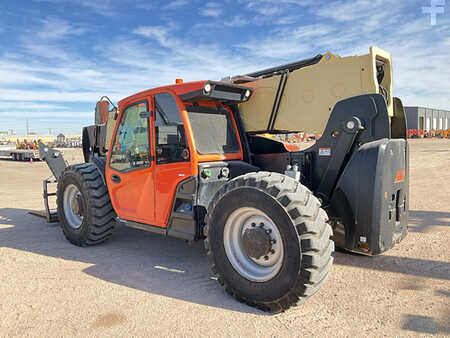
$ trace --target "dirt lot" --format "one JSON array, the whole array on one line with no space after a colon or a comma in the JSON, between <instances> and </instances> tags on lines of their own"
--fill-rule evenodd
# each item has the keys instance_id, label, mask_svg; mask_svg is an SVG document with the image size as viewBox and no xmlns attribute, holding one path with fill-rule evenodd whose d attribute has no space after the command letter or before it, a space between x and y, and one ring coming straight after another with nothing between
<instances>
[{"instance_id":1,"label":"dirt lot","mask_svg":"<svg viewBox=\"0 0 450 338\"><path fill-rule=\"evenodd\" d=\"M372 258L335 252L335 264L324 287L306 304L278 315L269 315L232 300L210 276L209 265L201 243L189 244L182 241L132 229L120 227L110 241L97 247L81 248L68 244L58 227L28 214L29 210L42 209L42 180L50 174L44 163L29 163L0 160L0 336L129 336L133 335L258 336L347 336L450 335L450 140L411 140L411 170L410 233L402 243L384 255ZM69 162L81 161L81 153L68 150L65 155Z\"/></svg>"}]
</instances>

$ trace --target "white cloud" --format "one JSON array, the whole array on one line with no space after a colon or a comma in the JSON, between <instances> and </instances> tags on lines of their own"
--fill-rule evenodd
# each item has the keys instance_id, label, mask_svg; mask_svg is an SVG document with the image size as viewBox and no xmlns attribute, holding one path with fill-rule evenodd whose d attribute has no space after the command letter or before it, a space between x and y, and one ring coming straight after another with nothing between
<instances>
[{"instance_id":1,"label":"white cloud","mask_svg":"<svg viewBox=\"0 0 450 338\"><path fill-rule=\"evenodd\" d=\"M284 12L284 10L279 4L271 3L265 2L267 3L261 3L257 1L250 1L247 6L248 9L251 9L257 12L258 14L266 16L274 16L283 12Z\"/></svg>"},{"instance_id":2,"label":"white cloud","mask_svg":"<svg viewBox=\"0 0 450 338\"><path fill-rule=\"evenodd\" d=\"M168 34L171 30L171 28L164 26L142 26L137 28L132 32L135 34L140 35L147 38L152 38L156 40L160 43L161 46L167 46L167 36Z\"/></svg>"},{"instance_id":3,"label":"white cloud","mask_svg":"<svg viewBox=\"0 0 450 338\"><path fill-rule=\"evenodd\" d=\"M200 15L217 18L218 17L223 13L223 9L221 5L219 3L213 2L207 2L205 6L200 9Z\"/></svg>"},{"instance_id":4,"label":"white cloud","mask_svg":"<svg viewBox=\"0 0 450 338\"><path fill-rule=\"evenodd\" d=\"M17 70L13 68L4 67L9 63L0 65L0 85L10 86L15 85L25 86L36 85L57 85L58 81L53 80L27 72L21 70Z\"/></svg>"},{"instance_id":5,"label":"white cloud","mask_svg":"<svg viewBox=\"0 0 450 338\"><path fill-rule=\"evenodd\" d=\"M326 24L311 24L313 25L301 26L295 29L291 32L293 38L298 39L306 39L317 38L322 39L326 38L326 36L332 32L332 27Z\"/></svg>"},{"instance_id":6,"label":"white cloud","mask_svg":"<svg viewBox=\"0 0 450 338\"><path fill-rule=\"evenodd\" d=\"M273 17L278 16L283 13L288 13L288 16L284 16L287 18L292 15L292 11L295 11L297 16L302 13L303 8L312 5L316 5L318 1L316 0L241 0L240 3L245 4L247 9L256 12L257 14L269 17Z\"/></svg>"},{"instance_id":7,"label":"white cloud","mask_svg":"<svg viewBox=\"0 0 450 338\"><path fill-rule=\"evenodd\" d=\"M341 1L337 1L331 2L323 6L317 13L319 16L323 16L329 18L339 21L343 21L345 22L354 20L363 16L366 17L371 15L376 14L375 9L380 6L379 0L355 0L350 2Z\"/></svg>"},{"instance_id":8,"label":"white cloud","mask_svg":"<svg viewBox=\"0 0 450 338\"><path fill-rule=\"evenodd\" d=\"M236 15L238 16L233 16L230 20L224 19L226 20L222 23L226 26L229 27L241 27L249 24L249 23L248 19L240 15Z\"/></svg>"},{"instance_id":9,"label":"white cloud","mask_svg":"<svg viewBox=\"0 0 450 338\"><path fill-rule=\"evenodd\" d=\"M73 62L73 55L70 51L76 47L69 44L61 44L64 42L75 36L79 36L87 31L87 29L76 25L70 24L68 21L52 17L48 17L40 21L40 26L34 27L26 33L19 36L19 40L22 44L23 48L21 51L21 56L25 51L35 57L41 57L53 60L57 60L67 62Z\"/></svg>"},{"instance_id":10,"label":"white cloud","mask_svg":"<svg viewBox=\"0 0 450 338\"><path fill-rule=\"evenodd\" d=\"M75 92L48 90L41 90L37 91L31 89L27 90L9 89L1 89L2 93L2 99L10 101L26 101L37 102L41 101L48 102L84 102L95 103L105 93L100 91L96 92L92 91L79 91ZM112 92L111 98L116 100L125 97L132 93L122 93Z\"/></svg>"},{"instance_id":11,"label":"white cloud","mask_svg":"<svg viewBox=\"0 0 450 338\"><path fill-rule=\"evenodd\" d=\"M113 16L117 14L115 10L115 4L118 4L113 0L34 0L34 2L46 2L55 4L56 6L67 5L71 5L82 6L89 9L98 14L105 16Z\"/></svg>"},{"instance_id":12,"label":"white cloud","mask_svg":"<svg viewBox=\"0 0 450 338\"><path fill-rule=\"evenodd\" d=\"M76 35L80 35L86 32L86 29L81 28L68 23L67 21L56 18L50 17L42 20L43 26L41 30L36 34L37 37L44 40L56 40L63 39L70 36Z\"/></svg>"},{"instance_id":13,"label":"white cloud","mask_svg":"<svg viewBox=\"0 0 450 338\"><path fill-rule=\"evenodd\" d=\"M101 14L108 15L113 13L111 11L115 4L113 0L77 0L76 3L78 3L83 6L87 7L93 10L98 13L103 13Z\"/></svg>"},{"instance_id":14,"label":"white cloud","mask_svg":"<svg viewBox=\"0 0 450 338\"><path fill-rule=\"evenodd\" d=\"M163 7L163 9L177 9L184 6L188 5L191 2L188 0L173 0Z\"/></svg>"},{"instance_id":15,"label":"white cloud","mask_svg":"<svg viewBox=\"0 0 450 338\"><path fill-rule=\"evenodd\" d=\"M298 16L294 15L287 15L289 16L284 16L277 19L275 20L276 24L281 25L291 25L297 22L298 20Z\"/></svg>"},{"instance_id":16,"label":"white cloud","mask_svg":"<svg viewBox=\"0 0 450 338\"><path fill-rule=\"evenodd\" d=\"M51 111L41 112L37 111L30 113L26 114L22 111L7 110L9 111L0 111L0 117L14 118L18 117L23 118L29 117L36 118L40 118L41 122L45 118L59 118L63 119L72 118L93 118L95 112L90 112L82 111L84 112L66 111Z\"/></svg>"},{"instance_id":17,"label":"white cloud","mask_svg":"<svg viewBox=\"0 0 450 338\"><path fill-rule=\"evenodd\" d=\"M411 5L411 2L405 2L394 0L363 0L345 1L342 0L336 1L327 2L318 9L315 14L322 17L340 22L352 24L359 23L361 28L368 27L381 29L390 25L393 25L389 28L394 29L399 25L402 25L407 19L409 9L405 10L406 6Z\"/></svg>"},{"instance_id":18,"label":"white cloud","mask_svg":"<svg viewBox=\"0 0 450 338\"><path fill-rule=\"evenodd\" d=\"M331 2L319 11L320 16L339 21L339 25L324 21L314 25L305 26L295 29L291 26L283 29L275 28L266 38L249 40L237 46L256 59L274 58L273 65L278 60L292 61L296 58L304 58L329 51L343 56L368 53L369 45L375 45L392 53L394 66L394 94L404 99L405 105L425 105L445 109L450 109L450 97L447 92L450 87L450 61L446 52L449 46L450 22L441 19L441 24L434 27L430 26L426 17L419 17L413 12L404 10L404 3L377 1L361 1L350 2Z\"/></svg>"},{"instance_id":19,"label":"white cloud","mask_svg":"<svg viewBox=\"0 0 450 338\"><path fill-rule=\"evenodd\" d=\"M349 21L347 13L340 13L336 1L324 5L318 4L320 15L311 14L311 24L305 25L296 24L307 11L298 1L284 1L264 0L262 4L278 6L284 9L278 14L264 18L271 24L254 29L248 34L246 27L234 46L226 46L219 37L230 27L241 27L251 24L253 29L256 17L239 12L232 13L219 21L222 26L214 26L214 39L204 35L205 29L188 31L186 26L165 25L139 26L130 30L134 34L112 35L111 39L101 41L89 50L78 51L70 42L85 33L94 31L96 27L85 27L52 17L41 20L39 26L27 27L27 31L14 47L5 46L0 52L0 98L1 122L13 115L12 120L27 111L30 117L43 119L48 110L55 121L61 121L61 116L69 118L72 106L86 119L92 114L82 112L89 104L93 105L101 96L106 94L116 101L141 90L173 83L175 78L182 77L185 81L205 79L219 79L227 75L243 74L260 69L330 51L343 56L367 53L370 45L376 45L391 52L394 60L394 90L396 95L402 97L406 105L424 105L446 109L450 109L450 99L448 93L450 86L450 61L447 56L450 45L450 24L441 17L437 26L431 27L428 22L429 18L404 11L403 4L382 6L378 0L373 3L358 1ZM219 9L223 15L224 7L216 3L212 3L202 8ZM208 21L212 24L218 22L215 18ZM256 12L255 7L244 10Z\"/></svg>"},{"instance_id":20,"label":"white cloud","mask_svg":"<svg viewBox=\"0 0 450 338\"><path fill-rule=\"evenodd\" d=\"M34 102L12 101L0 101L0 112L4 111L25 110L33 111L46 110L44 111L51 110L58 110L60 109L63 110L68 108L65 106L53 104L39 103Z\"/></svg>"},{"instance_id":21,"label":"white cloud","mask_svg":"<svg viewBox=\"0 0 450 338\"><path fill-rule=\"evenodd\" d=\"M320 24L303 26L296 29L289 28L281 29L265 38L246 42L235 46L239 48L245 49L247 53L253 57L268 59L280 59L285 62L294 60L303 57L311 57L318 53L319 42L332 31L328 25L321 25Z\"/></svg>"}]
</instances>

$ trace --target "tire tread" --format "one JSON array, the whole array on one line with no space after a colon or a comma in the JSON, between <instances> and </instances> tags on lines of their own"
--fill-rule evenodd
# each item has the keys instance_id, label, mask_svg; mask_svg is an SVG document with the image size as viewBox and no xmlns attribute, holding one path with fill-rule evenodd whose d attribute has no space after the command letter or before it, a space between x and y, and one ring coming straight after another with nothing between
<instances>
[{"instance_id":1,"label":"tire tread","mask_svg":"<svg viewBox=\"0 0 450 338\"><path fill-rule=\"evenodd\" d=\"M213 273L219 282L231 296L239 301L268 312L277 313L282 312L295 305L304 302L319 290L326 278L333 262L334 243L331 239L332 233L332 227L327 223L328 218L319 201L307 188L289 177L276 173L263 171L251 173L235 178L226 184L217 192L210 205L205 220L206 225L204 231L206 238L204 243L208 256L212 257L212 248L208 239L208 235L211 229L211 220L214 209L222 197L231 191L239 187L254 187L270 195L280 203L290 217L296 229L301 250L301 267L295 285L289 292L278 299L270 302L255 302L242 296L239 291L231 287L215 268L213 263L212 268Z\"/></svg>"},{"instance_id":2,"label":"tire tread","mask_svg":"<svg viewBox=\"0 0 450 338\"><path fill-rule=\"evenodd\" d=\"M57 201L59 217L63 232L68 241L77 246L86 246L95 245L103 242L111 236L115 227L116 214L112 206L107 188L96 166L91 163L74 164L67 167L58 183L58 188ZM74 237L65 227L62 223L64 219L62 213L63 184L65 175L70 175L78 177L82 181L82 186L87 202L87 207L91 222L87 225L89 228L87 236L80 236Z\"/></svg>"}]
</instances>

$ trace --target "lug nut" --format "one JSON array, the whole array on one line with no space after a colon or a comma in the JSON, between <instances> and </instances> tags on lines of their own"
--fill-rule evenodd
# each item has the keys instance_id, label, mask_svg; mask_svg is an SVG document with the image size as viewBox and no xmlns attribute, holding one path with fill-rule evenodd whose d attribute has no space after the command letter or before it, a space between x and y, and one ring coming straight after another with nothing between
<instances>
[{"instance_id":1,"label":"lug nut","mask_svg":"<svg viewBox=\"0 0 450 338\"><path fill-rule=\"evenodd\" d=\"M265 261L269 260L269 258L266 254L266 256L264 256L264 260L267 260Z\"/></svg>"},{"instance_id":2,"label":"lug nut","mask_svg":"<svg viewBox=\"0 0 450 338\"><path fill-rule=\"evenodd\" d=\"M261 222L260 225L261 228L264 227L264 223Z\"/></svg>"},{"instance_id":3,"label":"lug nut","mask_svg":"<svg viewBox=\"0 0 450 338\"><path fill-rule=\"evenodd\" d=\"M276 240L275 239L271 239L270 242L271 244L275 244L276 242Z\"/></svg>"},{"instance_id":4,"label":"lug nut","mask_svg":"<svg viewBox=\"0 0 450 338\"><path fill-rule=\"evenodd\" d=\"M266 231L266 235L267 233L268 235L273 231L271 229L267 229Z\"/></svg>"},{"instance_id":5,"label":"lug nut","mask_svg":"<svg viewBox=\"0 0 450 338\"><path fill-rule=\"evenodd\" d=\"M270 253L273 254L275 253L275 250L274 249L270 249Z\"/></svg>"},{"instance_id":6,"label":"lug nut","mask_svg":"<svg viewBox=\"0 0 450 338\"><path fill-rule=\"evenodd\" d=\"M251 226L254 227L256 226L256 223L252 223Z\"/></svg>"}]
</instances>

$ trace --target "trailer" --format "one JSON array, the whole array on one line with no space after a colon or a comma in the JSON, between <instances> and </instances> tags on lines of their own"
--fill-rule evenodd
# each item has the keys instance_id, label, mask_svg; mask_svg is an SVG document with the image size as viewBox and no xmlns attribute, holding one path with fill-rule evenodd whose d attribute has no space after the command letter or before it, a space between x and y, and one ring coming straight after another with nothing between
<instances>
[{"instance_id":1,"label":"trailer","mask_svg":"<svg viewBox=\"0 0 450 338\"><path fill-rule=\"evenodd\" d=\"M21 161L40 160L39 151L38 149L31 149L27 150L17 149L0 149L0 157L8 157L15 161Z\"/></svg>"}]
</instances>

